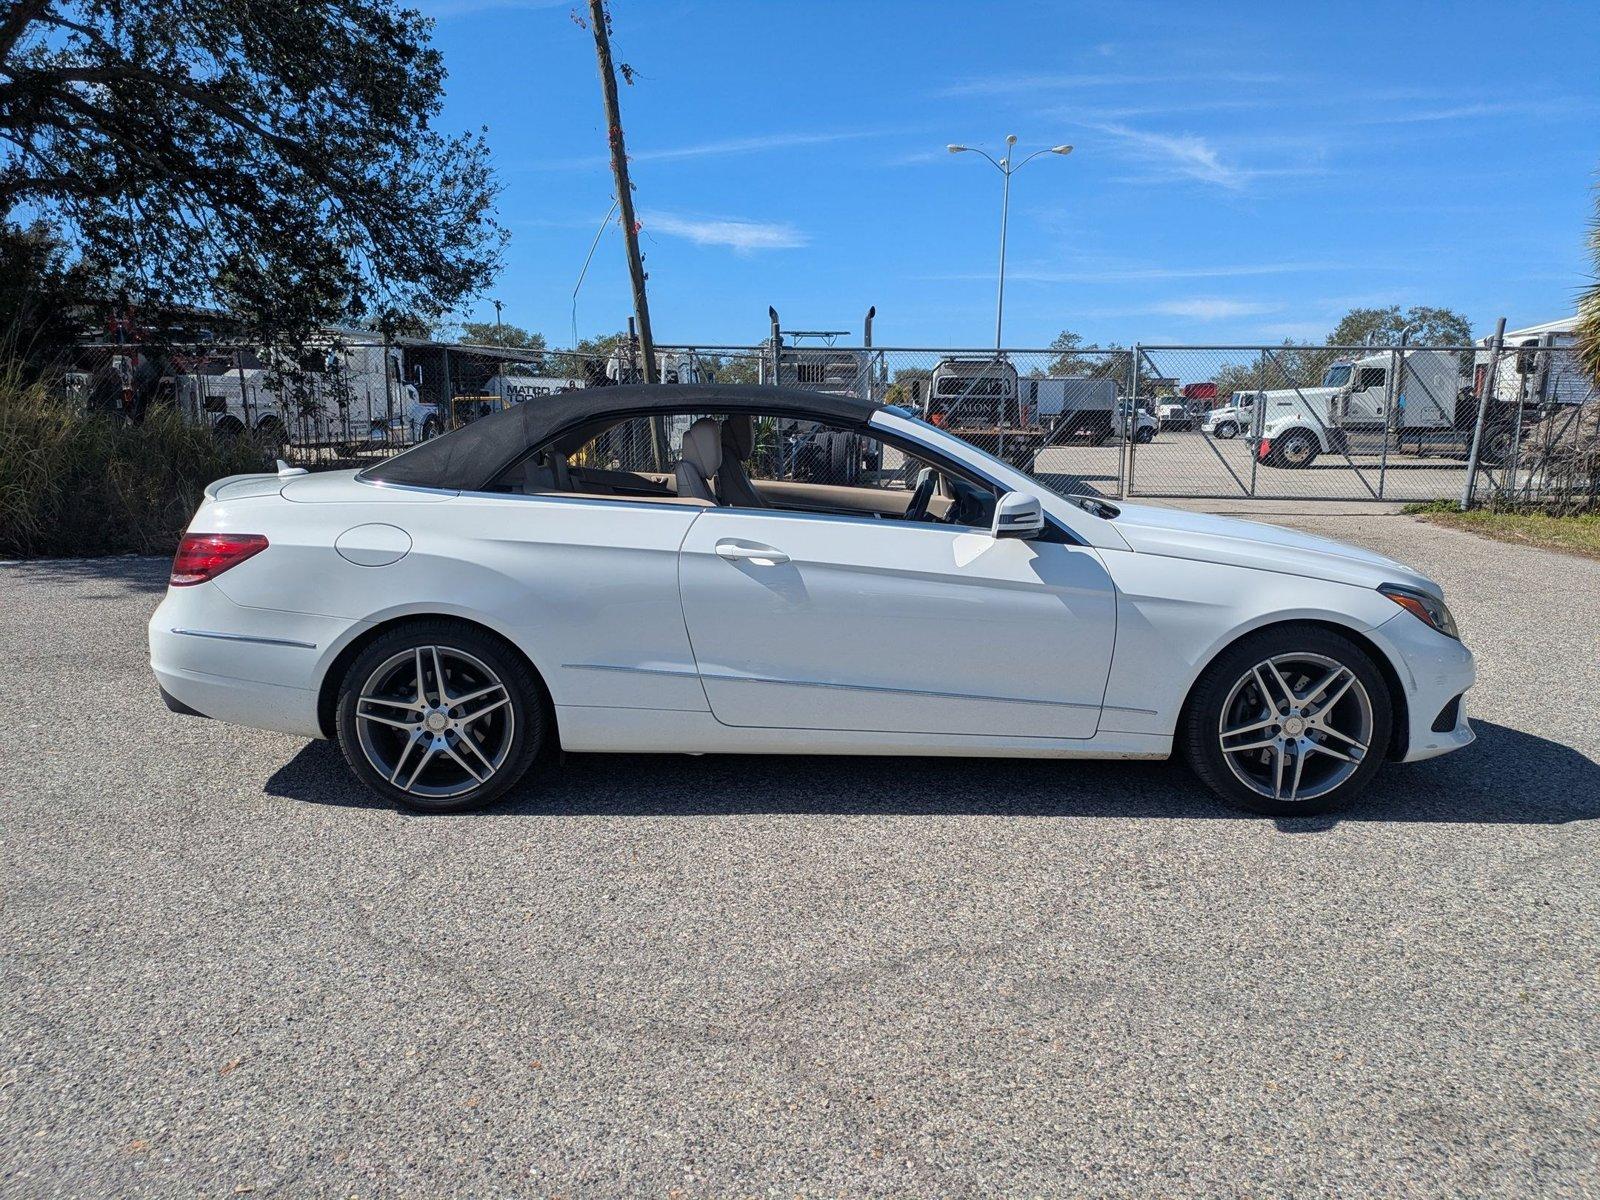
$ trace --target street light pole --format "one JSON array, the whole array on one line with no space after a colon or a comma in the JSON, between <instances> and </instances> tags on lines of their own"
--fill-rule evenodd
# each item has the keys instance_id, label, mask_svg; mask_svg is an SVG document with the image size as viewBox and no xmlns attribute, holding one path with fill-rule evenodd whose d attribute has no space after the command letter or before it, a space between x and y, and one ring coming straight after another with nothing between
<instances>
[{"instance_id":1,"label":"street light pole","mask_svg":"<svg viewBox=\"0 0 1600 1200\"><path fill-rule=\"evenodd\" d=\"M501 328L502 324L501 316L502 302L497 299L491 300L496 312L496 326L497 330Z\"/></svg>"},{"instance_id":2,"label":"street light pole","mask_svg":"<svg viewBox=\"0 0 1600 1200\"><path fill-rule=\"evenodd\" d=\"M949 153L976 152L989 161L1003 175L1002 212L997 289L995 347L998 353L1003 343L1003 313L1010 184L1011 176L1039 155L1049 153L1065 156L1071 153L1073 148L1069 143L1035 151L1019 162L1013 163L1013 149L1018 139L1012 134L1006 137L1007 155L998 160L979 148L953 144L946 146Z\"/></svg>"},{"instance_id":3,"label":"street light pole","mask_svg":"<svg viewBox=\"0 0 1600 1200\"><path fill-rule=\"evenodd\" d=\"M1010 165L1009 149L1016 141L1015 134L1007 137L1008 156L1002 159L1003 177L1002 218L1001 224L996 312L995 347L998 352L1002 347L1003 313L1010 182L1012 173Z\"/></svg>"}]
</instances>

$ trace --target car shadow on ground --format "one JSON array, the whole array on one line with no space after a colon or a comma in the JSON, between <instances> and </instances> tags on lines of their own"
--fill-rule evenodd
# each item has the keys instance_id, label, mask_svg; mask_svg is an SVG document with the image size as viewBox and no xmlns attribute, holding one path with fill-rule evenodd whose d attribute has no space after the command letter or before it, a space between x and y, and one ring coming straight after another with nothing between
<instances>
[{"instance_id":1,"label":"car shadow on ground","mask_svg":"<svg viewBox=\"0 0 1600 1200\"><path fill-rule=\"evenodd\" d=\"M954 815L1224 819L1253 819L1221 805L1178 763L879 757L619 755L575 755L541 764L494 812L501 814L694 816L750 814ZM1389 765L1359 804L1337 815L1277 820L1285 832L1317 832L1347 821L1555 824L1600 817L1600 764L1568 746L1518 730L1479 721L1474 746L1429 763ZM357 807L385 807L353 779L333 742L311 742L266 781L266 794L308 803Z\"/></svg>"}]
</instances>

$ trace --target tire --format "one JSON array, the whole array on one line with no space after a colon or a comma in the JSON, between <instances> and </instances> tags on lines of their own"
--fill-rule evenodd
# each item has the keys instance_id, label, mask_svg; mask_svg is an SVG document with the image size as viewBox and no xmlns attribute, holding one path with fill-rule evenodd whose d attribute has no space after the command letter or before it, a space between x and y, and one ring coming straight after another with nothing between
<instances>
[{"instance_id":1,"label":"tire","mask_svg":"<svg viewBox=\"0 0 1600 1200\"><path fill-rule=\"evenodd\" d=\"M414 621L383 634L357 656L341 682L337 705L337 732L341 751L357 778L380 798L415 811L443 813L482 807L502 798L524 776L546 742L547 723L538 680L522 656L498 638L474 627L443 618ZM424 683L419 705L416 686L419 665ZM437 689L441 666L446 694Z\"/></svg>"},{"instance_id":2,"label":"tire","mask_svg":"<svg viewBox=\"0 0 1600 1200\"><path fill-rule=\"evenodd\" d=\"M281 452L286 445L287 437L282 424L277 417L269 416L259 420L254 432L254 439L259 446L266 450Z\"/></svg>"},{"instance_id":3,"label":"tire","mask_svg":"<svg viewBox=\"0 0 1600 1200\"><path fill-rule=\"evenodd\" d=\"M1502 427L1490 430L1485 434L1480 450L1480 462L1495 467L1502 466L1511 455L1513 437L1511 431ZM1468 445L1470 451L1470 439Z\"/></svg>"},{"instance_id":4,"label":"tire","mask_svg":"<svg viewBox=\"0 0 1600 1200\"><path fill-rule=\"evenodd\" d=\"M244 435L245 429L244 424L230 414L221 418L213 424L212 429L213 436L218 443L227 446L232 446L238 443Z\"/></svg>"},{"instance_id":5,"label":"tire","mask_svg":"<svg viewBox=\"0 0 1600 1200\"><path fill-rule=\"evenodd\" d=\"M1273 458L1277 459L1277 464L1292 469L1302 469L1310 467L1319 456L1320 448L1310 434L1303 431L1293 431L1275 445L1273 449Z\"/></svg>"},{"instance_id":6,"label":"tire","mask_svg":"<svg viewBox=\"0 0 1600 1200\"><path fill-rule=\"evenodd\" d=\"M437 418L429 416L423 423L420 436L420 441L429 441L441 434L441 425Z\"/></svg>"},{"instance_id":7,"label":"tire","mask_svg":"<svg viewBox=\"0 0 1600 1200\"><path fill-rule=\"evenodd\" d=\"M1347 637L1318 626L1293 623L1249 635L1225 651L1202 674L1192 690L1179 723L1178 747L1194 772L1225 804L1254 813L1275 816L1315 815L1348 805L1368 786L1385 761L1392 733L1393 707L1387 684L1369 655ZM1297 698L1284 713L1289 695L1267 665L1270 661ZM1278 706L1269 717L1261 684ZM1346 755L1320 750L1323 745Z\"/></svg>"},{"instance_id":8,"label":"tire","mask_svg":"<svg viewBox=\"0 0 1600 1200\"><path fill-rule=\"evenodd\" d=\"M1219 440L1229 440L1236 436L1239 430L1237 425L1230 421L1223 421L1216 426L1213 433L1213 437Z\"/></svg>"},{"instance_id":9,"label":"tire","mask_svg":"<svg viewBox=\"0 0 1600 1200\"><path fill-rule=\"evenodd\" d=\"M1140 444L1147 444L1154 440L1154 431L1148 428L1141 428L1136 430L1134 440Z\"/></svg>"}]
</instances>

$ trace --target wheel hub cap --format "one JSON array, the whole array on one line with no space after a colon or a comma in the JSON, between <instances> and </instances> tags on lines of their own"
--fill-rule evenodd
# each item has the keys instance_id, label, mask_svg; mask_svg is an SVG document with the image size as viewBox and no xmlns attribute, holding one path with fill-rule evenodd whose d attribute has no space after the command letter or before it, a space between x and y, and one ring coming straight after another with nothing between
<instances>
[{"instance_id":1,"label":"wheel hub cap","mask_svg":"<svg viewBox=\"0 0 1600 1200\"><path fill-rule=\"evenodd\" d=\"M1263 797L1290 802L1311 800L1334 791L1354 775L1366 758L1374 731L1374 711L1365 687L1349 667L1323 654L1291 652L1259 662L1237 680L1224 703L1218 731L1220 749L1230 770L1239 781Z\"/></svg>"},{"instance_id":2,"label":"wheel hub cap","mask_svg":"<svg viewBox=\"0 0 1600 1200\"><path fill-rule=\"evenodd\" d=\"M508 689L484 661L451 646L421 646L397 653L372 672L359 692L355 712L359 744L370 765L395 788L427 798L448 798L479 788L497 773L510 753L515 733L515 714Z\"/></svg>"}]
</instances>

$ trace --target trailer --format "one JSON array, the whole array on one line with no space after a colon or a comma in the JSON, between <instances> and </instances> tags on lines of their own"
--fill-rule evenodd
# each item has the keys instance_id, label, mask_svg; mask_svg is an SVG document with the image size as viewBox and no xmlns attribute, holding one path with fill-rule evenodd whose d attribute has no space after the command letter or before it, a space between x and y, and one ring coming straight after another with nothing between
<instances>
[{"instance_id":1,"label":"trailer","mask_svg":"<svg viewBox=\"0 0 1600 1200\"><path fill-rule=\"evenodd\" d=\"M912 396L919 403L924 418L993 453L1020 470L1032 472L1037 454L1048 440L1035 402L1024 400L1016 367L1002 355L982 357L949 357L939 360L923 393L919 381L913 381Z\"/></svg>"},{"instance_id":2,"label":"trailer","mask_svg":"<svg viewBox=\"0 0 1600 1200\"><path fill-rule=\"evenodd\" d=\"M1118 390L1115 379L1090 377L1042 377L1021 379L1019 383L1021 404L1032 409L1040 425L1048 431L1050 442L1056 443L1084 436L1096 444L1104 442L1113 432Z\"/></svg>"}]
</instances>

